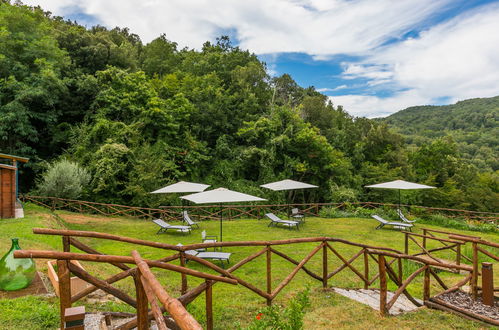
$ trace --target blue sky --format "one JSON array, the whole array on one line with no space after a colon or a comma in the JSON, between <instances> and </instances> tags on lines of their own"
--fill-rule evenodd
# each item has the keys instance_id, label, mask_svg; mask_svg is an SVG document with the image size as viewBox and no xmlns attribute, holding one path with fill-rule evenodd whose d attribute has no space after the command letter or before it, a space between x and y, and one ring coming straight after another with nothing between
<instances>
[{"instance_id":1,"label":"blue sky","mask_svg":"<svg viewBox=\"0 0 499 330\"><path fill-rule=\"evenodd\" d=\"M256 0L249 1L223 0L106 0L27 0L26 4L35 5L89 27L98 24L110 27L128 27L146 43L163 33L181 47L198 48L207 40L213 41L222 34L229 35L236 44L255 53L265 62L271 75L289 74L303 87L313 86L328 96L335 105L341 105L353 115L372 117L384 116L410 106L426 104L446 104L469 98L499 96L499 1L427 0Z\"/></svg>"}]
</instances>

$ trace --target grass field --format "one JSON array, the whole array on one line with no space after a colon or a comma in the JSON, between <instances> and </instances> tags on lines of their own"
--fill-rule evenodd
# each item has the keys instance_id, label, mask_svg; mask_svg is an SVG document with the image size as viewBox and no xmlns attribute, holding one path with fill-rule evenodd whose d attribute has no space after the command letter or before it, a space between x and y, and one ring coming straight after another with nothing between
<instances>
[{"instance_id":1,"label":"grass field","mask_svg":"<svg viewBox=\"0 0 499 330\"><path fill-rule=\"evenodd\" d=\"M202 222L199 228L189 235L176 232L156 235L158 227L150 221L119 217L104 217L59 211L53 213L38 206L28 205L25 210L26 218L15 220L0 220L0 251L7 251L10 246L10 237L19 237L22 249L62 250L61 237L37 235L32 234L32 227L61 228L96 231L173 244L200 243L203 228L210 235L218 235L219 221ZM450 314L423 308L402 316L381 318L377 311L331 292L322 290L321 283L300 271L293 280L275 299L275 303L283 305L298 292L307 287L311 288L311 306L306 310L305 329L343 328L400 329L422 328L457 329L481 328L481 325ZM377 224L374 220L357 218L337 219L309 218L300 231L278 228L268 228L265 220L248 219L229 221L224 221L224 241L261 240L271 240L302 237L331 236L371 245L388 247L404 251L404 235L394 230L374 230ZM232 329L239 323L243 328L253 320L259 309L265 306L265 300L244 287L218 283L213 290L214 300L213 304L215 327L219 329ZM0 329L32 329L57 327L57 299L27 298L0 301ZM82 238L83 242L103 253L118 255L130 255L131 250L137 249L144 258L155 259L171 254L167 251L128 244L114 241ZM261 289L265 290L265 257L261 256L238 270L236 274ZM273 254L272 259L272 288L276 287L293 269L293 265ZM180 295L180 275L162 270L153 270L169 293L176 297ZM362 287L362 281L346 268L329 281L330 286L346 288ZM299 261L318 245L314 242L275 247ZM114 266L97 263L81 263L91 273L103 279L119 271ZM86 305L88 311L94 310L133 311L129 306L116 302L109 302L101 305L82 301L77 303ZM262 248L261 247L225 248L224 251L232 252L231 265ZM204 322L204 296L200 297L187 307L200 322ZM334 247L347 258L358 252L359 248L335 243ZM415 279L408 289L414 296L422 298L422 276ZM321 275L321 265L320 252L307 263L307 267ZM113 284L134 296L133 282L130 278ZM462 276L441 271L440 275L448 285L457 282ZM485 239L497 242L499 235L460 231L466 234L480 236ZM329 261L330 271L340 265L340 261L332 256ZM209 273L206 267L190 262L188 267ZM37 260L38 271L46 271L46 260ZM193 287L202 282L198 279L189 277L189 287ZM437 281L432 281L432 294L439 292ZM448 252L443 251L438 257L450 257ZM371 272L375 273L376 264L370 263ZM411 269L415 270L417 266L407 264L409 274ZM363 258L358 258L354 264L360 266ZM389 290L395 290L395 285L389 281ZM416 252L416 245L411 243L411 250ZM438 247L437 243L430 243L429 247ZM424 225L428 228L441 229L435 226ZM495 276L496 283L499 278L497 270Z\"/></svg>"}]
</instances>

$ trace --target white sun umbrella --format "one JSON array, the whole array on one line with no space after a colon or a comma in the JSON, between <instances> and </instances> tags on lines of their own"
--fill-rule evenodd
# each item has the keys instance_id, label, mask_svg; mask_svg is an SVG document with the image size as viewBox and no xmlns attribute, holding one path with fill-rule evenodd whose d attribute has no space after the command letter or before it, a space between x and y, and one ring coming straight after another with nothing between
<instances>
[{"instance_id":1,"label":"white sun umbrella","mask_svg":"<svg viewBox=\"0 0 499 330\"><path fill-rule=\"evenodd\" d=\"M204 204L215 203L220 204L220 241L223 241L222 214L222 203L248 202L257 201L265 201L266 199L234 191L224 188L218 188L216 189L202 192L188 195L179 198L190 201L196 204Z\"/></svg>"},{"instance_id":2,"label":"white sun umbrella","mask_svg":"<svg viewBox=\"0 0 499 330\"><path fill-rule=\"evenodd\" d=\"M152 194L169 193L190 193L201 192L208 188L210 185L203 184L183 181L179 181L179 182L172 184L151 192ZM182 202L182 210L184 211L185 209L183 201Z\"/></svg>"},{"instance_id":3,"label":"white sun umbrella","mask_svg":"<svg viewBox=\"0 0 499 330\"><path fill-rule=\"evenodd\" d=\"M402 180L394 180L396 181L392 181L378 184L368 185L364 187L370 188L389 189L394 189L398 190L399 203L399 210L400 208L400 191L402 190L425 189L433 189L437 187L435 187L422 184L414 183Z\"/></svg>"},{"instance_id":4,"label":"white sun umbrella","mask_svg":"<svg viewBox=\"0 0 499 330\"><path fill-rule=\"evenodd\" d=\"M288 179L261 185L259 186L261 187L276 191L289 190L302 189L313 188L317 188L318 186Z\"/></svg>"},{"instance_id":5,"label":"white sun umbrella","mask_svg":"<svg viewBox=\"0 0 499 330\"><path fill-rule=\"evenodd\" d=\"M152 192L150 192L155 194L159 193L188 193L201 192L208 188L210 185L189 182L183 181L179 181L179 182L169 185L159 189Z\"/></svg>"},{"instance_id":6,"label":"white sun umbrella","mask_svg":"<svg viewBox=\"0 0 499 330\"><path fill-rule=\"evenodd\" d=\"M318 186L306 183L288 179L283 180L261 185L259 186L265 188L275 191L294 190L298 189L302 189L317 188ZM289 215L289 205L288 207L288 217Z\"/></svg>"}]
</instances>

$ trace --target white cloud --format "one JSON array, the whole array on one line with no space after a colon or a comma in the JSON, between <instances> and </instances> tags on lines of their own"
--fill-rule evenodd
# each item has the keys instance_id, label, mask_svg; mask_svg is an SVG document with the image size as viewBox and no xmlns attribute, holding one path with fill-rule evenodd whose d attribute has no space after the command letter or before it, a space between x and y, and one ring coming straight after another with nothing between
<instances>
[{"instance_id":1,"label":"white cloud","mask_svg":"<svg viewBox=\"0 0 499 330\"><path fill-rule=\"evenodd\" d=\"M348 95L332 97L335 104L343 104L351 114L373 116L391 113L406 107L419 104L433 104L444 98L454 101L467 98L499 95L499 4L481 5L471 12L462 14L449 21L429 28L417 37L383 46L387 41L400 39L405 33L422 26L436 14L455 4L452 0L262 0L141 0L23 0L27 4L40 6L60 16L78 12L93 16L108 27L127 27L147 42L164 33L171 40L179 43L179 47L200 48L205 41L214 39L224 30L234 31L242 47L258 54L275 54L289 52L307 53L317 60L330 59L339 54L363 56L363 62L343 63L344 72L339 78L349 81L360 78L366 88L371 88L365 95ZM384 89L393 92L393 96L385 98L369 95ZM267 70L272 74L277 70L271 63Z\"/></svg>"},{"instance_id":2,"label":"white cloud","mask_svg":"<svg viewBox=\"0 0 499 330\"><path fill-rule=\"evenodd\" d=\"M205 41L214 39L223 29L231 29L235 31L242 47L258 54L282 52L300 52L314 55L318 58L325 58L334 54L350 53L362 53L374 48L391 38L398 37L451 2L453 0L407 0L403 1L381 0L257 0L250 1L237 0L170 0L166 1L154 0L24 0L29 5L39 5L57 15L69 14L76 7L81 8L85 14L95 16L108 27L128 27L147 43L164 32L170 40L191 48L200 48Z\"/></svg>"},{"instance_id":3,"label":"white cloud","mask_svg":"<svg viewBox=\"0 0 499 330\"><path fill-rule=\"evenodd\" d=\"M348 85L341 85L334 88L317 88L316 90L321 93L325 92L329 92L336 91L348 88Z\"/></svg>"},{"instance_id":4,"label":"white cloud","mask_svg":"<svg viewBox=\"0 0 499 330\"><path fill-rule=\"evenodd\" d=\"M401 92L392 97L384 98L368 95L351 95L333 96L328 98L336 105L342 105L351 115L358 116L362 116L370 118L377 117L382 117L390 114L396 111L410 106L427 104L427 99L423 96L420 95L414 90Z\"/></svg>"},{"instance_id":5,"label":"white cloud","mask_svg":"<svg viewBox=\"0 0 499 330\"><path fill-rule=\"evenodd\" d=\"M421 104L435 104L439 99L446 98L453 102L464 99L479 97L489 97L499 95L499 32L499 5L494 4L460 15L449 21L433 27L423 33L419 37L378 49L367 59L361 63L344 64L343 77L350 79L361 78L370 79L367 85L379 87L384 84L405 92L396 92L392 97L382 98L374 96L348 95L332 98L335 103L343 104L348 112L371 116L391 113L410 106Z\"/></svg>"}]
</instances>

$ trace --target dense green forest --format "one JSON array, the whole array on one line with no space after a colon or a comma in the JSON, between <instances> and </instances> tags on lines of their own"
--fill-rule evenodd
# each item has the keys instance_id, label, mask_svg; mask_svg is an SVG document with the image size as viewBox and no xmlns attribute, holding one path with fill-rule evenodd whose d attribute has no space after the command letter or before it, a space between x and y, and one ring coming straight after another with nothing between
<instances>
[{"instance_id":1,"label":"dense green forest","mask_svg":"<svg viewBox=\"0 0 499 330\"><path fill-rule=\"evenodd\" d=\"M302 88L288 75L270 77L264 64L254 54L232 45L228 37L219 37L215 43L206 42L201 50L181 49L164 34L146 45L126 28L107 29L98 25L88 29L45 12L41 9L2 1L0 8L0 152L30 157L21 174L23 192L36 192L36 184L49 162L66 159L76 162L90 173L90 180L80 199L155 207L167 198L147 193L180 179L227 187L279 201L285 196L260 190L259 184L286 178L291 178L315 184L321 188L295 195L295 201L396 201L396 192L364 189L365 185L399 178L434 185L440 189L403 194L406 202L424 205L498 211L498 170L492 166L477 166L462 155L458 142L448 137L430 138L413 147L406 145L404 137L382 122L350 116L341 106L336 106L312 87Z\"/></svg>"},{"instance_id":2,"label":"dense green forest","mask_svg":"<svg viewBox=\"0 0 499 330\"><path fill-rule=\"evenodd\" d=\"M490 98L480 98L461 101L453 105L439 106L418 106L405 109L383 119L381 119L406 137L406 142L411 145L420 146L440 137L449 136L457 144L457 148L462 157L469 160L482 171L499 171L499 96Z\"/></svg>"}]
</instances>

